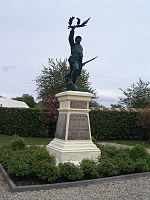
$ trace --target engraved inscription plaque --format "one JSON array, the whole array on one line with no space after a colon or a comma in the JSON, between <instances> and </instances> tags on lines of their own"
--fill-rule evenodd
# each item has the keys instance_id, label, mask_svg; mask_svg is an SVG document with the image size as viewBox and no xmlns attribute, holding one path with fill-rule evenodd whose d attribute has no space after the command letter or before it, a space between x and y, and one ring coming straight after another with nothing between
<instances>
[{"instance_id":1,"label":"engraved inscription plaque","mask_svg":"<svg viewBox=\"0 0 150 200\"><path fill-rule=\"evenodd\" d=\"M76 108L83 109L87 109L87 102L85 101L71 101L70 104L70 108Z\"/></svg>"},{"instance_id":2,"label":"engraved inscription plaque","mask_svg":"<svg viewBox=\"0 0 150 200\"><path fill-rule=\"evenodd\" d=\"M90 138L89 126L88 121L88 116L85 114L71 114L70 116L69 125L68 136L68 140L89 140Z\"/></svg>"},{"instance_id":3,"label":"engraved inscription plaque","mask_svg":"<svg viewBox=\"0 0 150 200\"><path fill-rule=\"evenodd\" d=\"M66 125L67 114L59 114L57 123L55 137L59 139L64 139L65 140Z\"/></svg>"}]
</instances>

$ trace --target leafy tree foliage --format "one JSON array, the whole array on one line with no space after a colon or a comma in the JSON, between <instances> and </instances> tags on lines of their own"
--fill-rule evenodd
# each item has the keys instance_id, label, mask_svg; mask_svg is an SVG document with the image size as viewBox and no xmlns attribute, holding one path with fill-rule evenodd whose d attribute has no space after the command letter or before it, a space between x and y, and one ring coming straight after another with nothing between
<instances>
[{"instance_id":1,"label":"leafy tree foliage","mask_svg":"<svg viewBox=\"0 0 150 200\"><path fill-rule=\"evenodd\" d=\"M110 104L111 108L123 108L123 106L122 105L118 103L119 104Z\"/></svg>"},{"instance_id":2,"label":"leafy tree foliage","mask_svg":"<svg viewBox=\"0 0 150 200\"><path fill-rule=\"evenodd\" d=\"M124 90L125 89L121 89L121 90L125 96L125 98L118 98L120 99L120 103L123 105L127 106L129 108L146 108L150 107L150 82L146 82L142 81L139 77L139 83L138 81L135 85L134 83L128 88Z\"/></svg>"},{"instance_id":3,"label":"leafy tree foliage","mask_svg":"<svg viewBox=\"0 0 150 200\"><path fill-rule=\"evenodd\" d=\"M43 101L38 101L35 106L36 109L46 109L46 107Z\"/></svg>"},{"instance_id":4,"label":"leafy tree foliage","mask_svg":"<svg viewBox=\"0 0 150 200\"><path fill-rule=\"evenodd\" d=\"M44 103L47 108L48 112L47 115L52 117L54 123L56 123L58 118L58 112L59 104L58 99L53 93L52 95L48 95L48 97L44 99Z\"/></svg>"},{"instance_id":5,"label":"leafy tree foliage","mask_svg":"<svg viewBox=\"0 0 150 200\"><path fill-rule=\"evenodd\" d=\"M95 107L104 108L106 107L102 105L95 100L92 99L89 104L90 107Z\"/></svg>"},{"instance_id":6,"label":"leafy tree foliage","mask_svg":"<svg viewBox=\"0 0 150 200\"><path fill-rule=\"evenodd\" d=\"M34 102L34 97L28 94L23 94L22 97L18 97L12 98L15 100L22 101L26 103L30 108L34 108L36 104L35 100Z\"/></svg>"},{"instance_id":7,"label":"leafy tree foliage","mask_svg":"<svg viewBox=\"0 0 150 200\"><path fill-rule=\"evenodd\" d=\"M48 66L43 66L43 68L40 75L37 77L36 78L36 82L38 97L39 99L43 99L43 100L49 96L49 95L53 95L60 92L64 91L65 85L65 76L68 72L69 71L69 67L67 65L67 61L66 59L62 61L63 60L58 60L54 61L53 59L48 59ZM85 70L87 69L83 69L81 75L78 80L77 85L78 87L87 89L86 90L86 91L91 92L94 94L95 94L95 90L92 89L91 84L89 81L89 73Z\"/></svg>"}]
</instances>

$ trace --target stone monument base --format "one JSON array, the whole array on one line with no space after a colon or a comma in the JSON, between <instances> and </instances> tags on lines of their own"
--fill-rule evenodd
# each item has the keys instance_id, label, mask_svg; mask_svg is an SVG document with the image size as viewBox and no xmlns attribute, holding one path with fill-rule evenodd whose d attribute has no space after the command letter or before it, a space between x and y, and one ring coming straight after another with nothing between
<instances>
[{"instance_id":1,"label":"stone monument base","mask_svg":"<svg viewBox=\"0 0 150 200\"><path fill-rule=\"evenodd\" d=\"M56 160L56 163L63 162L73 162L74 164L78 164L84 159L92 159L96 161L97 161L97 159L100 155L100 151L96 146L91 140L87 141L88 140L69 141L66 141L55 138L51 143L47 145L47 149L50 153L50 154L55 156Z\"/></svg>"},{"instance_id":2,"label":"stone monument base","mask_svg":"<svg viewBox=\"0 0 150 200\"><path fill-rule=\"evenodd\" d=\"M92 143L91 137L91 133L89 115L89 103L93 95L91 93L85 92L71 91L68 91L57 94L56 97L57 97L60 104L59 113L56 130L55 137L56 138L47 145L47 149L51 155L54 155L56 159L57 163L60 162L67 162L69 161L78 164L84 159L92 159L96 161L99 156L100 156L101 152L93 142Z\"/></svg>"}]
</instances>

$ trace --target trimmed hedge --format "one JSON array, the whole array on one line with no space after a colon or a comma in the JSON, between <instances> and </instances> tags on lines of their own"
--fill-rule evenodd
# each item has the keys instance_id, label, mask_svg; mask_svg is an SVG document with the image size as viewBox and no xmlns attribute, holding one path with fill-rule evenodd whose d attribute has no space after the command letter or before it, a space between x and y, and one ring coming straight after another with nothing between
<instances>
[{"instance_id":1,"label":"trimmed hedge","mask_svg":"<svg viewBox=\"0 0 150 200\"><path fill-rule=\"evenodd\" d=\"M141 125L140 120L141 112L127 112L109 111L93 110L90 112L90 116L91 128L92 136L97 139L133 139L146 140L150 137L148 129L145 128ZM32 109L22 108L0 108L0 134L7 134L12 135L16 134L20 136L50 137L53 138L55 133L56 124L51 115L49 115L47 110Z\"/></svg>"},{"instance_id":2,"label":"trimmed hedge","mask_svg":"<svg viewBox=\"0 0 150 200\"><path fill-rule=\"evenodd\" d=\"M140 124L139 119L140 113L138 112L128 112L108 111L103 111L97 110L99 111L91 111L90 114L91 129L92 135L93 136L97 139L134 139L147 140L148 138L148 130L143 127Z\"/></svg>"},{"instance_id":3,"label":"trimmed hedge","mask_svg":"<svg viewBox=\"0 0 150 200\"><path fill-rule=\"evenodd\" d=\"M50 118L46 117L46 115L44 115L44 112L37 109L17 108L0 108L0 134L4 134L13 135L15 134L21 136L28 136L47 137L48 135L48 126L50 122Z\"/></svg>"}]
</instances>

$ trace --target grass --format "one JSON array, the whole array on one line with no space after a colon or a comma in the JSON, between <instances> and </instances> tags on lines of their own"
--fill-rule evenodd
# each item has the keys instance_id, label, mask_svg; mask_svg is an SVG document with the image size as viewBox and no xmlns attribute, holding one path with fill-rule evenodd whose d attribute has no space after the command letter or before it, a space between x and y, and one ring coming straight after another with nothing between
<instances>
[{"instance_id":1,"label":"grass","mask_svg":"<svg viewBox=\"0 0 150 200\"><path fill-rule=\"evenodd\" d=\"M49 144L51 139L49 138L32 137L22 137L24 138L27 145L41 145L39 144L45 145ZM0 145L7 144L13 139L13 136L4 135L0 135Z\"/></svg>"},{"instance_id":2,"label":"grass","mask_svg":"<svg viewBox=\"0 0 150 200\"><path fill-rule=\"evenodd\" d=\"M107 142L121 144L123 145L134 146L137 144L143 144L146 148L150 148L150 143L149 145L148 141L134 140L103 140L99 142Z\"/></svg>"},{"instance_id":3,"label":"grass","mask_svg":"<svg viewBox=\"0 0 150 200\"><path fill-rule=\"evenodd\" d=\"M146 148L150 148L150 143L149 145L148 141L132 140L102 140L98 142L107 142L121 144L131 146L133 146L137 144L143 144ZM51 140L50 138L46 138L34 137L22 137L24 138L27 145L41 145L39 144L45 145L49 144ZM13 136L4 135L0 135L0 145L7 144L13 139Z\"/></svg>"}]
</instances>

